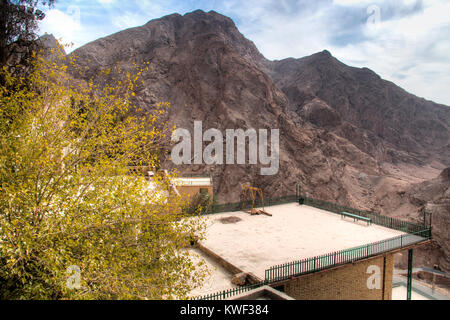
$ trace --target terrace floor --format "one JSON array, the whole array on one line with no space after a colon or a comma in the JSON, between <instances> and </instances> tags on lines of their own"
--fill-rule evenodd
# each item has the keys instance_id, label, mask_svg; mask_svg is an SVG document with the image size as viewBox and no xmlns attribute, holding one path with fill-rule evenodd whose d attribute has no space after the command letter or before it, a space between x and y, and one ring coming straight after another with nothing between
<instances>
[{"instance_id":1,"label":"terrace floor","mask_svg":"<svg viewBox=\"0 0 450 320\"><path fill-rule=\"evenodd\" d=\"M355 222L350 218L342 219L340 215L316 208L295 203L291 203L267 207L265 210L274 216L259 215L254 216L243 212L231 212L214 214L207 217L207 225L206 238L201 243L202 245L245 272L250 272L263 280L265 276L265 270L275 265L320 255L340 250L347 249L399 236L406 233L373 224L369 226L363 221Z\"/></svg>"},{"instance_id":2,"label":"terrace floor","mask_svg":"<svg viewBox=\"0 0 450 320\"><path fill-rule=\"evenodd\" d=\"M195 297L202 296L238 287L231 282L233 275L228 271L224 268L218 264L200 250L191 248L189 249L189 253L194 263L198 263L202 260L208 269L210 274L205 278L201 286L196 288L190 292L190 296Z\"/></svg>"}]
</instances>

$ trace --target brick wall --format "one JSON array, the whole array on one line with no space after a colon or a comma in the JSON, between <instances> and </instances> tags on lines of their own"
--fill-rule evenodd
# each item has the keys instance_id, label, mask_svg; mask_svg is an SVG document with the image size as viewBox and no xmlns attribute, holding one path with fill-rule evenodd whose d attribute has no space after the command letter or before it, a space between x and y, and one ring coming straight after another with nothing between
<instances>
[{"instance_id":1,"label":"brick wall","mask_svg":"<svg viewBox=\"0 0 450 320\"><path fill-rule=\"evenodd\" d=\"M341 267L297 278L283 284L285 293L294 298L300 300L392 300L393 255L391 255L381 256L346 265ZM374 288L368 289L368 282Z\"/></svg>"}]
</instances>

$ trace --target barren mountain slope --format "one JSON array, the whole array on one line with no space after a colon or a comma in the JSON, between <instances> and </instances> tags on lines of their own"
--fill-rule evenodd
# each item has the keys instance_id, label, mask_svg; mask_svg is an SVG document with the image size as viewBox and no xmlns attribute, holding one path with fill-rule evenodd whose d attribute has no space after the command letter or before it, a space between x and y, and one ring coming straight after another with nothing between
<instances>
[{"instance_id":1,"label":"barren mountain slope","mask_svg":"<svg viewBox=\"0 0 450 320\"><path fill-rule=\"evenodd\" d=\"M347 187L340 178L344 175L351 177L349 183L353 184L353 172L379 173L378 165L372 157L358 150L352 143L329 132L312 127L289 109L289 102L285 95L275 84L272 79L257 66L259 61L264 60L252 43L244 38L237 30L232 20L213 12L207 13L198 11L182 16L176 14L152 21L142 27L129 29L91 43L74 52L80 65L90 67L84 77L92 77L102 82L100 70L118 64L125 69L132 70L132 62L150 61L150 72L144 75L146 86L138 88L137 100L141 105L149 108L158 101L171 101L170 118L178 127L192 129L194 120L203 121L203 129L216 128L223 132L227 129L280 129L280 172L273 176L259 176L259 167L234 165L214 166L198 165L185 167L191 172L213 173L216 193L221 202L237 201L240 190L240 183L249 182L262 187L266 195L272 197L293 193L297 182L301 184L304 190L326 199L348 201Z\"/></svg>"},{"instance_id":2,"label":"barren mountain slope","mask_svg":"<svg viewBox=\"0 0 450 320\"><path fill-rule=\"evenodd\" d=\"M385 81L372 71L366 68L352 68L335 59L327 50L313 55L299 59L287 59L270 63L270 73L277 84L288 97L295 112L310 122L320 127L324 127L349 140L362 150L374 156L379 160L396 163L403 162L418 164L430 163L436 160L444 165L441 170L450 164L450 108L413 96L391 82Z\"/></svg>"}]
</instances>

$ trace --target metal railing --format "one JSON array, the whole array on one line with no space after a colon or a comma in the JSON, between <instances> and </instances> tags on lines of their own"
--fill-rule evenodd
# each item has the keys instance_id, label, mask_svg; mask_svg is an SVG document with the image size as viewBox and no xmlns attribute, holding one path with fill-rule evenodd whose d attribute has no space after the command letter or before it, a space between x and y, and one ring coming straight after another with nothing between
<instances>
[{"instance_id":1,"label":"metal railing","mask_svg":"<svg viewBox=\"0 0 450 320\"><path fill-rule=\"evenodd\" d=\"M336 204L329 202L308 197L299 196L299 198L304 200L304 204L310 206L325 210L331 212L339 214L342 212L347 212L371 219L372 223L386 227L392 229L409 233L413 233L422 231L424 229L424 225L417 224L401 220L397 218L390 217L381 215L382 214L357 209L341 205Z\"/></svg>"},{"instance_id":2,"label":"metal railing","mask_svg":"<svg viewBox=\"0 0 450 320\"><path fill-rule=\"evenodd\" d=\"M212 214L226 212L231 212L240 211L244 205L246 207L250 206L252 203L251 199L243 202L238 202L223 204L213 204L209 210L204 214ZM270 206L290 203L299 201L296 195L287 195L289 196L277 197L279 198L264 199L264 206ZM258 197L255 201L255 205L259 208L262 204L261 200Z\"/></svg>"},{"instance_id":3,"label":"metal railing","mask_svg":"<svg viewBox=\"0 0 450 320\"><path fill-rule=\"evenodd\" d=\"M256 289L266 284L268 284L264 281L258 283L240 287L230 289L215 293L206 295L201 297L196 297L192 299L194 300L219 300L226 299L233 296L246 292Z\"/></svg>"},{"instance_id":4,"label":"metal railing","mask_svg":"<svg viewBox=\"0 0 450 320\"><path fill-rule=\"evenodd\" d=\"M409 246L431 238L431 230L428 228L412 234L408 234L389 239L376 242L370 244L330 253L301 260L274 266L265 271L265 281L269 283L277 282L291 278L300 276L345 264L350 263L383 253Z\"/></svg>"}]
</instances>

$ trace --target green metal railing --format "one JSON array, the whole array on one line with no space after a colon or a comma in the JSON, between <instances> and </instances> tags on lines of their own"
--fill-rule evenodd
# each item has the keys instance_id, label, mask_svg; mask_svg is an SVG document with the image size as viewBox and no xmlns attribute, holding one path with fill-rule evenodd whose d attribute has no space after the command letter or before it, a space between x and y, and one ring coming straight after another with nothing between
<instances>
[{"instance_id":1,"label":"green metal railing","mask_svg":"<svg viewBox=\"0 0 450 320\"><path fill-rule=\"evenodd\" d=\"M244 202L238 202L223 204L215 204L211 206L211 208L204 214L212 214L226 212L231 212L240 211L243 205L248 208L252 203L251 199ZM298 201L298 197L295 195L290 195L281 197L269 199L264 199L264 206L270 206L289 203L296 202ZM262 204L261 199L257 198L255 201L255 205L259 208Z\"/></svg>"},{"instance_id":2,"label":"green metal railing","mask_svg":"<svg viewBox=\"0 0 450 320\"><path fill-rule=\"evenodd\" d=\"M265 281L268 283L276 282L326 269L353 262L393 250L409 246L413 244L421 242L431 237L431 230L428 228L412 234L408 234L358 247L334 252L301 260L274 266L265 271Z\"/></svg>"},{"instance_id":3,"label":"green metal railing","mask_svg":"<svg viewBox=\"0 0 450 320\"><path fill-rule=\"evenodd\" d=\"M325 210L331 212L339 214L342 212L347 212L358 215L364 217L371 218L372 223L396 230L401 231L408 233L413 233L422 231L424 229L424 225L422 225L404 221L397 218L390 217L384 216L378 213L370 212L336 204L329 202L308 197L299 196L299 198L304 200L304 204L310 206Z\"/></svg>"},{"instance_id":4,"label":"green metal railing","mask_svg":"<svg viewBox=\"0 0 450 320\"><path fill-rule=\"evenodd\" d=\"M263 281L258 283L240 287L230 289L215 293L206 295L201 297L196 297L192 299L194 300L219 300L226 299L233 296L246 292L253 290L267 284L267 283Z\"/></svg>"}]
</instances>

